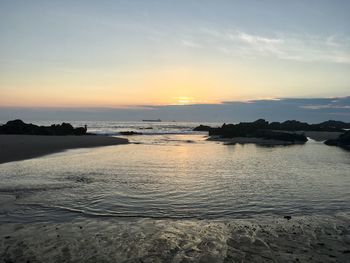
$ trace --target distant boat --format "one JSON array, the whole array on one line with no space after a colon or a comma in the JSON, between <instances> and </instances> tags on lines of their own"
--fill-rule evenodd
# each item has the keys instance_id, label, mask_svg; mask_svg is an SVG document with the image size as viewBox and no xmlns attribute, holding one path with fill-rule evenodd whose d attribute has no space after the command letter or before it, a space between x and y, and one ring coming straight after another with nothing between
<instances>
[{"instance_id":1,"label":"distant boat","mask_svg":"<svg viewBox=\"0 0 350 263\"><path fill-rule=\"evenodd\" d=\"M145 122L161 122L161 120L159 119L151 119L147 120L148 119L144 120L141 121Z\"/></svg>"}]
</instances>

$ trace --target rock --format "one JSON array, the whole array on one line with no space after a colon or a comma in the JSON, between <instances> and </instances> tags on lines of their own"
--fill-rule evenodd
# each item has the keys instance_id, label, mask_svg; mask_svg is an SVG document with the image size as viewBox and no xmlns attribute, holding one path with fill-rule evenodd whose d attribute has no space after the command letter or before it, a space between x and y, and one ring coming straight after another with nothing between
<instances>
[{"instance_id":1,"label":"rock","mask_svg":"<svg viewBox=\"0 0 350 263\"><path fill-rule=\"evenodd\" d=\"M317 124L311 124L294 120L288 120L282 123L278 122L269 122L263 119L259 119L253 122L242 122L238 124L224 124L220 127L216 128L205 125L201 125L194 128L194 131L208 131L210 136L215 136L217 135L223 138L246 137L257 137L255 133L262 130L276 131L287 131L283 133L285 134L286 132L307 131L316 131L339 132L343 132L347 129L350 129L350 123L346 123L344 122L331 120ZM282 140L293 141L295 140L300 141L306 141L305 138L299 137L294 137L285 136L274 134L274 136L282 137ZM271 134L269 137L273 135Z\"/></svg>"},{"instance_id":2,"label":"rock","mask_svg":"<svg viewBox=\"0 0 350 263\"><path fill-rule=\"evenodd\" d=\"M277 122L273 122L269 124L269 129L279 130L292 131L320 131L337 132L342 131L347 128L350 127L350 123L347 123L329 120L330 121L320 123L318 124L309 124L304 122L300 122L295 120L288 120L282 123Z\"/></svg>"},{"instance_id":3,"label":"rock","mask_svg":"<svg viewBox=\"0 0 350 263\"><path fill-rule=\"evenodd\" d=\"M136 135L141 135L143 134L138 132L132 131L123 131L119 133L122 135L127 135L125 136Z\"/></svg>"},{"instance_id":4,"label":"rock","mask_svg":"<svg viewBox=\"0 0 350 263\"><path fill-rule=\"evenodd\" d=\"M346 123L341 121L328 120L330 121L321 122L323 123L318 124L319 126L325 129L350 129L350 123Z\"/></svg>"},{"instance_id":5,"label":"rock","mask_svg":"<svg viewBox=\"0 0 350 263\"><path fill-rule=\"evenodd\" d=\"M209 131L209 136L215 135L219 135L223 137L223 138L244 137L255 137L250 135L260 129L267 129L268 127L268 122L264 120L260 119L252 123L246 122L242 122L238 124L223 124L222 127L218 128L214 128Z\"/></svg>"},{"instance_id":6,"label":"rock","mask_svg":"<svg viewBox=\"0 0 350 263\"><path fill-rule=\"evenodd\" d=\"M212 127L205 125L200 125L196 127L192 130L195 131L207 131L209 132L212 128Z\"/></svg>"},{"instance_id":7,"label":"rock","mask_svg":"<svg viewBox=\"0 0 350 263\"><path fill-rule=\"evenodd\" d=\"M18 120L9 121L5 124L0 126L0 134L15 134L38 135L85 135L87 130L86 126L84 127L75 128L69 123L56 124L49 126L39 126L37 125L24 123L22 120L16 119Z\"/></svg>"},{"instance_id":8,"label":"rock","mask_svg":"<svg viewBox=\"0 0 350 263\"><path fill-rule=\"evenodd\" d=\"M284 219L290 220L291 218L292 220L292 217L288 215L283 217L285 218Z\"/></svg>"},{"instance_id":9,"label":"rock","mask_svg":"<svg viewBox=\"0 0 350 263\"><path fill-rule=\"evenodd\" d=\"M242 122L238 124L224 124L219 128L213 128L209 129L209 136L219 136L222 138L249 137L247 138L260 138L268 140L275 140L287 142L290 144L293 143L305 143L307 140L306 136L303 134L290 133L281 131L277 131L271 128L271 126L275 128L279 126L275 123L270 124L266 121L262 119L252 122ZM294 123L297 121L289 121L288 124Z\"/></svg>"},{"instance_id":10,"label":"rock","mask_svg":"<svg viewBox=\"0 0 350 263\"><path fill-rule=\"evenodd\" d=\"M301 142L303 143L307 141L307 139L305 135L303 134L289 133L283 132L279 132L268 130L259 130L255 132L254 131L254 136L259 138L263 138L269 140L277 140L291 142Z\"/></svg>"},{"instance_id":11,"label":"rock","mask_svg":"<svg viewBox=\"0 0 350 263\"><path fill-rule=\"evenodd\" d=\"M327 140L324 142L326 145L333 146L338 146L345 149L350 150L350 131L346 131L346 132L340 135L338 139L332 140Z\"/></svg>"}]
</instances>

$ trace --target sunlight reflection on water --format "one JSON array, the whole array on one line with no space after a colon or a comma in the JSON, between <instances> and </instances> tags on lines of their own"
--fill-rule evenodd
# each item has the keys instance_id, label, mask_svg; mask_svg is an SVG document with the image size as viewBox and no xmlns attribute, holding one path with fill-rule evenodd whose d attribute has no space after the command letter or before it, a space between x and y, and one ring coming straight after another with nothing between
<instances>
[{"instance_id":1,"label":"sunlight reflection on water","mask_svg":"<svg viewBox=\"0 0 350 263\"><path fill-rule=\"evenodd\" d=\"M256 215L286 214L290 213L302 215L316 213L332 213L347 210L350 199L350 153L334 147L329 147L320 143L312 142L302 145L286 147L260 147L253 145L224 145L220 143L205 141L204 135L159 135L155 136L135 136L130 140L143 143L87 149L72 150L35 159L4 164L0 165L0 194L4 203L0 220L5 221L38 220L53 219L62 220L67 218L104 216L166 218L237 218L252 217Z\"/></svg>"}]
</instances>

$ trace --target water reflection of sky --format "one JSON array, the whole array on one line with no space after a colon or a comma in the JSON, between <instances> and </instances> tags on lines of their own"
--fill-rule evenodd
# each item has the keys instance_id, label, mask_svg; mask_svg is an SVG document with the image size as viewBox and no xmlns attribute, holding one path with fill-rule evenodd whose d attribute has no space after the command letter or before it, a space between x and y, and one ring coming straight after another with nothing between
<instances>
[{"instance_id":1,"label":"water reflection of sky","mask_svg":"<svg viewBox=\"0 0 350 263\"><path fill-rule=\"evenodd\" d=\"M140 141L136 144L86 149L73 150L30 160L10 163L0 165L0 192L2 203L1 220L6 221L26 220L33 221L49 219L63 220L68 218L100 216L174 218L213 218L252 217L256 215L287 214L330 214L347 210L350 199L350 162L349 153L336 147L329 147L317 142L310 142L303 146L275 147L260 147L253 145L225 145L215 142L206 141L204 135L157 135L132 137L131 141Z\"/></svg>"}]
</instances>

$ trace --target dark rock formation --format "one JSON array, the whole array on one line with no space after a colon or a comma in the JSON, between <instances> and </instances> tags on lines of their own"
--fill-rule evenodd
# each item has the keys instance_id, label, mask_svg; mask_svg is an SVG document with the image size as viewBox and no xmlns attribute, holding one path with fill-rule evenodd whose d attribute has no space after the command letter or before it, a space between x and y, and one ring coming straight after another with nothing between
<instances>
[{"instance_id":1,"label":"dark rock formation","mask_svg":"<svg viewBox=\"0 0 350 263\"><path fill-rule=\"evenodd\" d=\"M282 123L278 122L272 122L270 123L262 119L258 120L253 122L242 122L238 124L225 124L219 128L213 128L209 126L201 125L195 128L194 127L194 131L208 131L210 135L220 135L230 137L235 137L250 133L255 131L258 129L270 130L289 131L316 131L339 132L343 132L347 129L350 129L350 123L346 123L344 122L331 120L317 124L310 124L294 120L288 120Z\"/></svg>"},{"instance_id":2,"label":"dark rock formation","mask_svg":"<svg viewBox=\"0 0 350 263\"><path fill-rule=\"evenodd\" d=\"M212 128L212 127L205 125L200 125L196 127L192 130L195 131L207 131L209 132Z\"/></svg>"},{"instance_id":3,"label":"dark rock formation","mask_svg":"<svg viewBox=\"0 0 350 263\"><path fill-rule=\"evenodd\" d=\"M71 124L67 123L58 124L54 124L50 126L39 126L37 125L24 123L22 120L16 119L18 120L9 121L5 124L0 126L0 134L15 134L38 135L86 135L86 127L74 128Z\"/></svg>"},{"instance_id":4,"label":"dark rock formation","mask_svg":"<svg viewBox=\"0 0 350 263\"><path fill-rule=\"evenodd\" d=\"M143 134L138 132L132 131L123 131L119 133L122 135L127 135L125 136L134 135L141 135Z\"/></svg>"},{"instance_id":5,"label":"dark rock formation","mask_svg":"<svg viewBox=\"0 0 350 263\"><path fill-rule=\"evenodd\" d=\"M258 130L267 129L268 127L268 122L264 120L260 119L258 120L250 123L246 122L242 122L238 124L223 124L222 127L218 128L213 128L209 130L209 134L210 136L215 135L219 135L224 138L243 137L253 137L252 134Z\"/></svg>"},{"instance_id":6,"label":"dark rock formation","mask_svg":"<svg viewBox=\"0 0 350 263\"><path fill-rule=\"evenodd\" d=\"M348 131L341 135L340 135L338 139L333 140L329 140L325 141L325 144L331 146L338 146L348 150L350 150L350 131Z\"/></svg>"},{"instance_id":7,"label":"dark rock formation","mask_svg":"<svg viewBox=\"0 0 350 263\"><path fill-rule=\"evenodd\" d=\"M340 129L338 130L345 129L350 129L350 123L346 123L341 121L328 120L330 121L323 122L317 125L325 129Z\"/></svg>"},{"instance_id":8,"label":"dark rock formation","mask_svg":"<svg viewBox=\"0 0 350 263\"><path fill-rule=\"evenodd\" d=\"M307 137L303 134L290 133L273 131L271 130L258 130L254 132L251 137L264 138L262 139L272 140L276 140L290 142L300 142L304 143L307 141Z\"/></svg>"},{"instance_id":9,"label":"dark rock formation","mask_svg":"<svg viewBox=\"0 0 350 263\"><path fill-rule=\"evenodd\" d=\"M269 128L272 129L278 130L293 131L320 131L337 132L342 131L347 128L350 127L350 123L346 123L339 121L335 121L331 120L317 124L309 124L304 122L300 122L295 120L289 120L281 123L277 122L273 122L269 124Z\"/></svg>"},{"instance_id":10,"label":"dark rock formation","mask_svg":"<svg viewBox=\"0 0 350 263\"><path fill-rule=\"evenodd\" d=\"M242 122L238 124L223 124L222 127L217 128L213 128L206 126L200 126L194 129L197 130L205 130L209 131L209 136L219 136L222 138L248 137L260 138L270 140L276 140L290 142L292 143L297 142L301 142L303 143L307 141L307 139L304 134L300 134L290 133L275 130L279 123L272 123L273 125L269 124L266 120L260 119L253 122ZM296 121L290 121L285 124L285 126L292 125ZM304 127L304 124L300 125Z\"/></svg>"}]
</instances>

